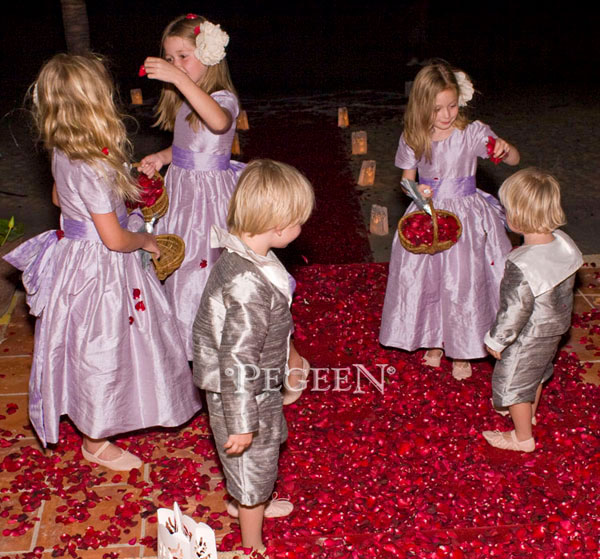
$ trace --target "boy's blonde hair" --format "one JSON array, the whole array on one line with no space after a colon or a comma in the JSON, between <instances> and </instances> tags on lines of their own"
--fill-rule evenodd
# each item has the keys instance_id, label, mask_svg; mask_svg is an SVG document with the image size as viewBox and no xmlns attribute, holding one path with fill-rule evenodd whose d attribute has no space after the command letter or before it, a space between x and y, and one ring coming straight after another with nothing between
<instances>
[{"instance_id":1,"label":"boy's blonde hair","mask_svg":"<svg viewBox=\"0 0 600 559\"><path fill-rule=\"evenodd\" d=\"M507 219L513 227L522 233L548 233L566 224L566 217L561 206L560 184L553 176L534 167L530 167L516 172L504 181L499 191L499 197L506 211Z\"/></svg>"},{"instance_id":2,"label":"boy's blonde hair","mask_svg":"<svg viewBox=\"0 0 600 559\"><path fill-rule=\"evenodd\" d=\"M132 149L120 114L114 102L114 85L111 77L101 58L97 55L84 55L58 54L45 63L31 89L34 117L39 131L39 135L47 149L60 149L70 160L81 160L93 166L102 174L120 199L139 200L139 191L132 179L128 169Z\"/></svg>"},{"instance_id":3,"label":"boy's blonde hair","mask_svg":"<svg viewBox=\"0 0 600 559\"><path fill-rule=\"evenodd\" d=\"M303 174L293 167L287 164L267 159L259 159L250 162L243 171L229 205L227 224L230 232L237 235L244 233L254 235L263 233L273 228L284 228L290 225L304 224L309 218L315 204L313 188Z\"/></svg>"},{"instance_id":4,"label":"boy's blonde hair","mask_svg":"<svg viewBox=\"0 0 600 559\"><path fill-rule=\"evenodd\" d=\"M157 122L154 124L164 130L173 131L176 115L183 102L183 97L173 84L166 83L163 87L156 110ZM222 59L217 65L207 66L207 70L201 81L197 84L208 96L216 91L227 90L238 96L232 82L226 58ZM192 17L180 16L169 23L165 29L161 39L161 56L164 56L164 41L170 37L178 37L196 46L196 36L195 29L207 19L201 16ZM192 111L186 118L195 132L199 129L200 119L196 112Z\"/></svg>"},{"instance_id":5,"label":"boy's blonde hair","mask_svg":"<svg viewBox=\"0 0 600 559\"><path fill-rule=\"evenodd\" d=\"M416 159L419 160L424 154L426 161L431 161L431 133L435 118L434 112L436 96L446 90L454 90L459 97L460 89L455 74L458 70L453 68L444 61L437 61L422 68L417 75L411 89L404 118L404 134L406 142L414 151ZM469 122L461 106L453 126L459 129L464 129Z\"/></svg>"}]
</instances>

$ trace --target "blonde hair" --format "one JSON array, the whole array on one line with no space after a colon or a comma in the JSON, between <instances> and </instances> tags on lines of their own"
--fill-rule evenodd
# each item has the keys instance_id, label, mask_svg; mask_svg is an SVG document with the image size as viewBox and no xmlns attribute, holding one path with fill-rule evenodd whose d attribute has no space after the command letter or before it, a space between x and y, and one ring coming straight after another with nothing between
<instances>
[{"instance_id":1,"label":"blonde hair","mask_svg":"<svg viewBox=\"0 0 600 559\"><path fill-rule=\"evenodd\" d=\"M453 68L444 61L438 61L422 68L417 75L412 86L406 110L404 116L404 136L406 142L413 150L418 161L424 154L426 161L431 162L431 132L435 120L434 109L437 95L446 90L453 90L459 97L460 91L455 74L458 70ZM454 123L455 127L461 130L465 128L469 121L464 113L463 108L459 108L458 115Z\"/></svg>"},{"instance_id":2,"label":"blonde hair","mask_svg":"<svg viewBox=\"0 0 600 559\"><path fill-rule=\"evenodd\" d=\"M57 54L42 67L37 79L32 86L33 111L40 138L48 150L59 149L71 160L82 160L97 169L107 180L110 187L120 199L138 200L139 192L129 173L128 166L130 161L131 145L127 138L126 130L114 101L114 84L100 56L94 55L79 55Z\"/></svg>"},{"instance_id":3,"label":"blonde hair","mask_svg":"<svg viewBox=\"0 0 600 559\"><path fill-rule=\"evenodd\" d=\"M293 167L287 164L267 159L258 159L250 162L243 171L229 205L227 224L230 232L237 235L247 233L251 235L260 234L276 227L284 228L290 225L303 224L308 220L315 204L313 188L303 174Z\"/></svg>"},{"instance_id":4,"label":"blonde hair","mask_svg":"<svg viewBox=\"0 0 600 559\"><path fill-rule=\"evenodd\" d=\"M173 131L177 113L183 102L183 97L173 84L164 84L155 113L157 117L155 125L164 130ZM217 65L207 66L207 70L201 81L197 84L208 96L216 91L227 90L238 96L232 82L226 58L222 59ZM190 43L195 47L196 43L196 36L195 29L207 19L201 16L190 18L186 16L180 16L168 24L163 33L161 40L161 56L164 56L164 44L166 39L170 37L178 37ZM193 111L185 118L196 132L200 124L200 119L197 112Z\"/></svg>"},{"instance_id":5,"label":"blonde hair","mask_svg":"<svg viewBox=\"0 0 600 559\"><path fill-rule=\"evenodd\" d=\"M530 167L516 172L503 182L499 191L499 197L506 211L507 220L519 233L548 233L566 224L566 217L561 206L560 184L553 176L534 167Z\"/></svg>"}]
</instances>

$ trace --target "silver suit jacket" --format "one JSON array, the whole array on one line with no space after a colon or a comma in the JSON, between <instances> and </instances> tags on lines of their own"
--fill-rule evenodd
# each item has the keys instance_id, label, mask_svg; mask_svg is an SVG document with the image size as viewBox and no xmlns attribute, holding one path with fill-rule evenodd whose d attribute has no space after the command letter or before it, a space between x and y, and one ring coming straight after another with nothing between
<instances>
[{"instance_id":1,"label":"silver suit jacket","mask_svg":"<svg viewBox=\"0 0 600 559\"><path fill-rule=\"evenodd\" d=\"M199 388L221 394L228 434L237 434L258 431L258 417L257 396L269 390L280 390L286 370L289 347L289 339L293 324L290 309L291 293L289 275L272 251L265 257L255 254L238 238L213 226L212 244L225 247L211 272L203 293L193 328L194 356L194 382Z\"/></svg>"},{"instance_id":2,"label":"silver suit jacket","mask_svg":"<svg viewBox=\"0 0 600 559\"><path fill-rule=\"evenodd\" d=\"M583 262L581 253L570 237L560 230L553 232L554 241L541 245L524 245L514 250L508 255L500 288L500 306L494 323L484 340L485 344L492 349L500 352L515 341L517 336L542 337L561 335L567 331L570 325L573 300L574 275Z\"/></svg>"}]
</instances>

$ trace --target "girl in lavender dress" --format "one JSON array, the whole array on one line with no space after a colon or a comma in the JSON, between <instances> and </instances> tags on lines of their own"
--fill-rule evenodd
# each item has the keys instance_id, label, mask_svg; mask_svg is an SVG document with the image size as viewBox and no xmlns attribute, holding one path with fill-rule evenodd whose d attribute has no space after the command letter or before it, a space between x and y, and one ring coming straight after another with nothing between
<instances>
[{"instance_id":1,"label":"girl in lavender dress","mask_svg":"<svg viewBox=\"0 0 600 559\"><path fill-rule=\"evenodd\" d=\"M452 212L462 221L463 233L456 245L445 251L432 255L412 253L404 249L396 236L393 243L380 335L381 344L411 351L425 347L424 364L438 368L444 353L453 360L452 376L460 380L471 376L470 359L485 357L484 336L494 320L499 302L499 288L506 256L512 247L505 232L502 208L496 198L477 189L475 182L477 158L489 158L487 147L490 136L496 141L491 156L511 165L517 165L521 157L515 147L496 136L488 126L479 121L468 122L462 110L473 95L473 86L464 72L457 71L444 62L429 64L418 73L411 91L404 119L405 126L396 155L395 165L403 170L402 177L419 181L419 191L426 197L433 197L434 207ZM417 210L413 203L406 213Z\"/></svg>"},{"instance_id":2,"label":"girl in lavender dress","mask_svg":"<svg viewBox=\"0 0 600 559\"><path fill-rule=\"evenodd\" d=\"M229 39L226 33L200 16L189 14L173 20L165 30L162 38L163 58L149 57L143 63L148 78L165 82L157 110L157 125L166 130L174 130L173 146L142 158L141 170L149 176L165 165L170 164L165 181L170 208L157 224L157 231L175 233L184 239L186 247L185 259L181 267L165 281L165 286L175 314L180 334L184 342L188 359L193 360L192 341L192 327L201 296L211 268L219 255L219 250L210 247L210 229L213 223L225 229L228 204L244 164L229 160L239 106L225 57L225 48Z\"/></svg>"},{"instance_id":3,"label":"girl in lavender dress","mask_svg":"<svg viewBox=\"0 0 600 559\"><path fill-rule=\"evenodd\" d=\"M114 88L110 76L99 58L60 54L44 65L33 89L34 111L42 140L51 152L54 180L53 201L61 207L61 231L49 231L27 241L4 258L22 271L31 313L37 317L33 362L29 387L29 412L31 421L43 445L58 442L60 415L67 414L83 435L82 453L85 459L117 471L141 467L140 459L106 440L118 434L157 425L178 426L190 418L201 406L168 303L153 270L143 270L138 249L160 254L155 238L151 234L130 232L124 200L136 200L139 192L128 174L128 145L125 129L113 101Z\"/></svg>"}]
</instances>

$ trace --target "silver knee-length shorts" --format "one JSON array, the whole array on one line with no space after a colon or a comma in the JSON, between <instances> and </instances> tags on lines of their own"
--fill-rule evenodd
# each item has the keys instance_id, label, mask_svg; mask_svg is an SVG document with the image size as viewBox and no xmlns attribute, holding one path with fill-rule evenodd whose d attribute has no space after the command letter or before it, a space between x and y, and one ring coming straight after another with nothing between
<instances>
[{"instance_id":1,"label":"silver knee-length shorts","mask_svg":"<svg viewBox=\"0 0 600 559\"><path fill-rule=\"evenodd\" d=\"M210 424L226 480L228 493L244 506L254 506L266 501L271 497L277 476L280 445L287 439L287 426L282 410L282 393L278 390L264 392L256 397L259 411L259 430L254 435L251 445L240 455L228 455L223 447L228 438L220 393L206 392Z\"/></svg>"}]
</instances>

